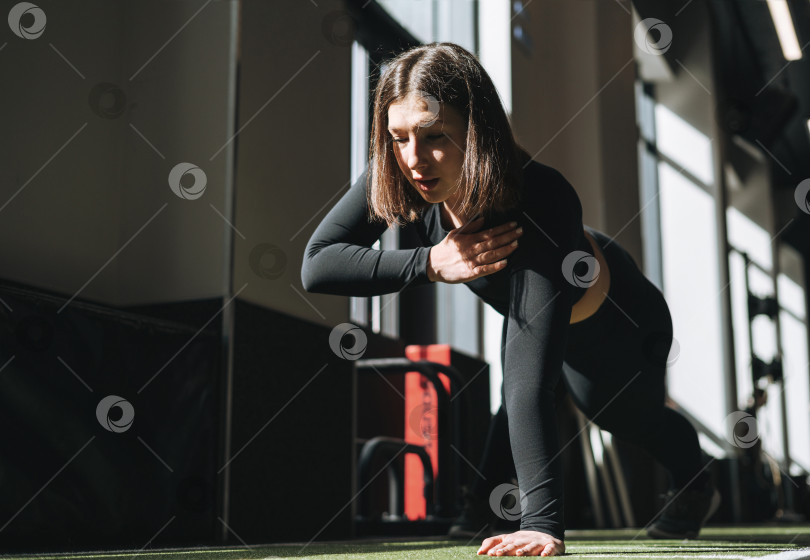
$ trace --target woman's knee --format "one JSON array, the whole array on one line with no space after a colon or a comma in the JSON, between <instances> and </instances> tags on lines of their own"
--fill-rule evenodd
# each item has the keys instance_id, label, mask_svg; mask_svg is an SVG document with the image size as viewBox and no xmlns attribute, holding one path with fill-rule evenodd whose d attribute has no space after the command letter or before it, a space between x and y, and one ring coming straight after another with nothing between
<instances>
[{"instance_id":1,"label":"woman's knee","mask_svg":"<svg viewBox=\"0 0 810 560\"><path fill-rule=\"evenodd\" d=\"M601 388L593 387L584 393L571 394L572 400L587 418L606 430L620 437L639 440L651 437L660 429L664 421L665 403L665 388L662 382L644 376L640 371L637 376L622 387Z\"/></svg>"},{"instance_id":2,"label":"woman's knee","mask_svg":"<svg viewBox=\"0 0 810 560\"><path fill-rule=\"evenodd\" d=\"M601 428L609 432L616 438L638 444L642 446L659 437L664 423L663 410L643 412L636 415L608 415L595 421Z\"/></svg>"}]
</instances>

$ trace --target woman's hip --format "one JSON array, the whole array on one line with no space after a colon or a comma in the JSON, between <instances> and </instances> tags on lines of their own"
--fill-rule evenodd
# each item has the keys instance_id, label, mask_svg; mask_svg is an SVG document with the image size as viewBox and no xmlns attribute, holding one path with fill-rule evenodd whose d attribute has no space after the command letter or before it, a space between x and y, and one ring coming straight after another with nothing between
<instances>
[{"instance_id":1,"label":"woman's hip","mask_svg":"<svg viewBox=\"0 0 810 560\"><path fill-rule=\"evenodd\" d=\"M672 321L670 311L662 293L640 270L631 256L623 247L600 232L589 228L591 234L602 250L610 272L610 284L607 296L594 314L584 320L570 325L566 355L566 361L580 371L586 371L599 366L605 367L648 368L652 366L665 366L670 344L672 340Z\"/></svg>"}]
</instances>

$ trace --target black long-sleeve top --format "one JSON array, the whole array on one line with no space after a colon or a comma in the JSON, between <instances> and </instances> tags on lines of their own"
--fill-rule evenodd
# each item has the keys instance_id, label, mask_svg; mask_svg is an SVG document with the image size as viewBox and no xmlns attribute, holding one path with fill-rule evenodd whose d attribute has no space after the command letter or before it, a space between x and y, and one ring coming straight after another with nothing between
<instances>
[{"instance_id":1,"label":"black long-sleeve top","mask_svg":"<svg viewBox=\"0 0 810 560\"><path fill-rule=\"evenodd\" d=\"M525 192L522 207L495 214L484 222L477 232L514 220L525 228L517 247L507 258L507 266L497 272L466 282L466 286L504 316L507 328L503 368L505 405L509 421L509 435L522 501L521 529L541 531L561 539L564 535L561 466L554 408L554 389L561 375L572 305L583 296L587 288L574 286L563 274L563 259L572 251L593 252L583 230L581 203L575 190L558 170L532 160L524 170ZM367 168L317 226L306 247L301 274L303 286L309 292L351 296L379 295L428 284L427 265L430 248L442 241L449 231L442 226L439 203L430 205L415 226L423 245L414 249L380 250L370 248L387 228L384 222L369 222L366 192Z\"/></svg>"}]
</instances>

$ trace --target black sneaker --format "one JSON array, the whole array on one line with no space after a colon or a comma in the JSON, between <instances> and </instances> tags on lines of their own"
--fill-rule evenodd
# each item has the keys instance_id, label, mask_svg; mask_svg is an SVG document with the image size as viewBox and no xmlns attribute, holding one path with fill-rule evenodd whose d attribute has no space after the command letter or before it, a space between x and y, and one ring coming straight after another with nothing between
<instances>
[{"instance_id":1,"label":"black sneaker","mask_svg":"<svg viewBox=\"0 0 810 560\"><path fill-rule=\"evenodd\" d=\"M472 538L478 536L484 538L489 537L492 530L497 519L489 504L488 496L483 499L471 492L465 485L462 489L462 494L464 501L462 512L454 521L448 532L448 536L452 538Z\"/></svg>"},{"instance_id":2,"label":"black sneaker","mask_svg":"<svg viewBox=\"0 0 810 560\"><path fill-rule=\"evenodd\" d=\"M667 505L661 516L646 530L649 537L661 539L693 539L697 537L702 527L718 508L721 501L721 496L714 484L708 483L703 490L670 490L665 496Z\"/></svg>"}]
</instances>

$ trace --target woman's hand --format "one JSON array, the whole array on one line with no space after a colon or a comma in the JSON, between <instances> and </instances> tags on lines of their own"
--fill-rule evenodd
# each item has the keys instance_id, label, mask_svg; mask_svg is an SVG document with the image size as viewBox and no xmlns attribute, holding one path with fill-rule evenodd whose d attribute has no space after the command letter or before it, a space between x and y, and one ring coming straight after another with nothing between
<instances>
[{"instance_id":1,"label":"woman's hand","mask_svg":"<svg viewBox=\"0 0 810 560\"><path fill-rule=\"evenodd\" d=\"M565 554L565 546L563 541L545 533L537 531L522 530L514 533L495 536L485 539L477 552L478 555L486 554L490 556L552 556Z\"/></svg>"},{"instance_id":2,"label":"woman's hand","mask_svg":"<svg viewBox=\"0 0 810 560\"><path fill-rule=\"evenodd\" d=\"M523 234L509 223L501 225L479 232L468 233L481 225L484 218L480 217L453 230L438 244L432 247L429 254L427 270L428 278L433 282L441 281L449 284L462 283L497 272L506 266L506 257L517 248L510 243Z\"/></svg>"}]
</instances>

